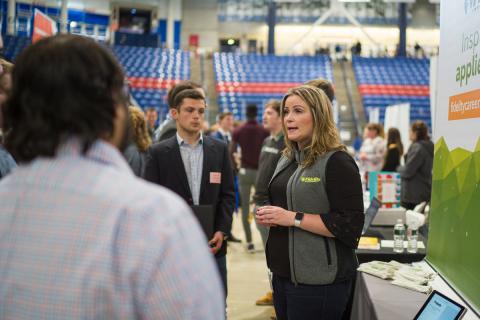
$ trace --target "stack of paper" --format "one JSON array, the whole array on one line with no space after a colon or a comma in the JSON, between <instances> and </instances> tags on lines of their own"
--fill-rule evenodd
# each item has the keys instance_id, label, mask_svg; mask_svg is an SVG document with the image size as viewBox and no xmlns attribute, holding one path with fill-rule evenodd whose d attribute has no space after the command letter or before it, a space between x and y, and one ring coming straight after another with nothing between
<instances>
[{"instance_id":1,"label":"stack of paper","mask_svg":"<svg viewBox=\"0 0 480 320\"><path fill-rule=\"evenodd\" d=\"M395 285L420 292L429 294L432 290L429 282L435 278L436 274L423 270L419 267L401 263L392 260L391 262L373 261L361 264L357 270L363 272L373 275L386 280L393 280L391 283Z\"/></svg>"}]
</instances>

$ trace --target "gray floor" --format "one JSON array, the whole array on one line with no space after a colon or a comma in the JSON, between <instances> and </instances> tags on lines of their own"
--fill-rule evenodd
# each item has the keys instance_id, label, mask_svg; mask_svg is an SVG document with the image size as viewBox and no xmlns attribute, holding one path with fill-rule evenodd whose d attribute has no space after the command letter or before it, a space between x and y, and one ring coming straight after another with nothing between
<instances>
[{"instance_id":1,"label":"gray floor","mask_svg":"<svg viewBox=\"0 0 480 320\"><path fill-rule=\"evenodd\" d=\"M233 225L232 229L235 236L242 239L242 243L229 243L227 258L228 281L229 295L227 300L228 308L228 320L269 320L273 311L273 307L265 306L256 306L255 301L271 289L268 278L264 252L260 236L253 220L251 224L253 239L256 249L255 253L247 253L246 248L245 239L240 216L234 215Z\"/></svg>"}]
</instances>

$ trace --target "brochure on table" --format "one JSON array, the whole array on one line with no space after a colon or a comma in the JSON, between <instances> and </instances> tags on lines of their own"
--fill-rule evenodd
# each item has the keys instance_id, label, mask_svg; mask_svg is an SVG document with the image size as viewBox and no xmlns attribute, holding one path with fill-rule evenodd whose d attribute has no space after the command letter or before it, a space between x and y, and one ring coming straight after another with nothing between
<instances>
[{"instance_id":1,"label":"brochure on table","mask_svg":"<svg viewBox=\"0 0 480 320\"><path fill-rule=\"evenodd\" d=\"M478 312L480 311L480 251L477 246L480 241L480 76L480 0L441 0L440 53L438 66L437 93L435 112L435 153L433 174L431 207L427 259L458 293Z\"/></svg>"}]
</instances>

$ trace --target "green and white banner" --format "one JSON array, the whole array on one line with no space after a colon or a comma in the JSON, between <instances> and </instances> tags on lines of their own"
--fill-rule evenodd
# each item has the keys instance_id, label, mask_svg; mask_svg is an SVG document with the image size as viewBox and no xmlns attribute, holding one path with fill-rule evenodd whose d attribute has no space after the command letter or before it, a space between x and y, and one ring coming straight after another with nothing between
<instances>
[{"instance_id":1,"label":"green and white banner","mask_svg":"<svg viewBox=\"0 0 480 320\"><path fill-rule=\"evenodd\" d=\"M480 0L441 0L440 53L438 66L437 95L435 110L435 151L429 237L427 258L450 283L476 310L480 310L480 134Z\"/></svg>"}]
</instances>

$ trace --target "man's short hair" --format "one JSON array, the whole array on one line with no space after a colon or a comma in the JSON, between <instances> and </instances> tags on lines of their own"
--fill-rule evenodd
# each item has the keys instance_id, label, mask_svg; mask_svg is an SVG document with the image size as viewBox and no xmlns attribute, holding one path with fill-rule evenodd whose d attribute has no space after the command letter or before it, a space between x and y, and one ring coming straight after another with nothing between
<instances>
[{"instance_id":1,"label":"man's short hair","mask_svg":"<svg viewBox=\"0 0 480 320\"><path fill-rule=\"evenodd\" d=\"M248 104L246 108L246 116L248 120L252 120L256 118L258 113L258 109L256 105L254 104Z\"/></svg>"},{"instance_id":2,"label":"man's short hair","mask_svg":"<svg viewBox=\"0 0 480 320\"><path fill-rule=\"evenodd\" d=\"M274 99L270 99L265 105L265 109L270 108L271 108L279 115L280 115L281 101Z\"/></svg>"},{"instance_id":3,"label":"man's short hair","mask_svg":"<svg viewBox=\"0 0 480 320\"><path fill-rule=\"evenodd\" d=\"M71 35L59 35L42 39L28 47L17 57L12 76L12 87L11 94L4 107L4 116L5 146L19 162L28 162L40 156L54 157L58 146L72 136L78 138L85 153L98 138L109 138L113 133L117 107L123 106L127 111L127 100L123 92L124 74L120 66L110 51L87 37Z\"/></svg>"},{"instance_id":4,"label":"man's short hair","mask_svg":"<svg viewBox=\"0 0 480 320\"><path fill-rule=\"evenodd\" d=\"M228 116L233 116L233 113L229 111L225 112L223 112L218 115L218 119L219 123L221 121Z\"/></svg>"},{"instance_id":5,"label":"man's short hair","mask_svg":"<svg viewBox=\"0 0 480 320\"><path fill-rule=\"evenodd\" d=\"M191 89L201 89L202 87L201 85L195 82L188 80L184 81L182 81L174 85L169 91L167 95L167 100L169 108L176 108L175 101L175 96L180 92L184 90Z\"/></svg>"},{"instance_id":6,"label":"man's short hair","mask_svg":"<svg viewBox=\"0 0 480 320\"><path fill-rule=\"evenodd\" d=\"M305 83L306 85L310 85L322 90L327 96L332 103L335 97L335 94L333 86L331 82L327 80L322 78L320 78L316 79L310 80Z\"/></svg>"},{"instance_id":7,"label":"man's short hair","mask_svg":"<svg viewBox=\"0 0 480 320\"><path fill-rule=\"evenodd\" d=\"M198 90L194 89L186 89L179 92L175 95L174 102L174 108L178 110L179 110L181 103L182 105L183 100L189 98L195 100L200 100L205 101L204 97Z\"/></svg>"},{"instance_id":8,"label":"man's short hair","mask_svg":"<svg viewBox=\"0 0 480 320\"><path fill-rule=\"evenodd\" d=\"M158 112L156 108L154 107L148 107L145 109L145 113L154 112Z\"/></svg>"}]
</instances>

